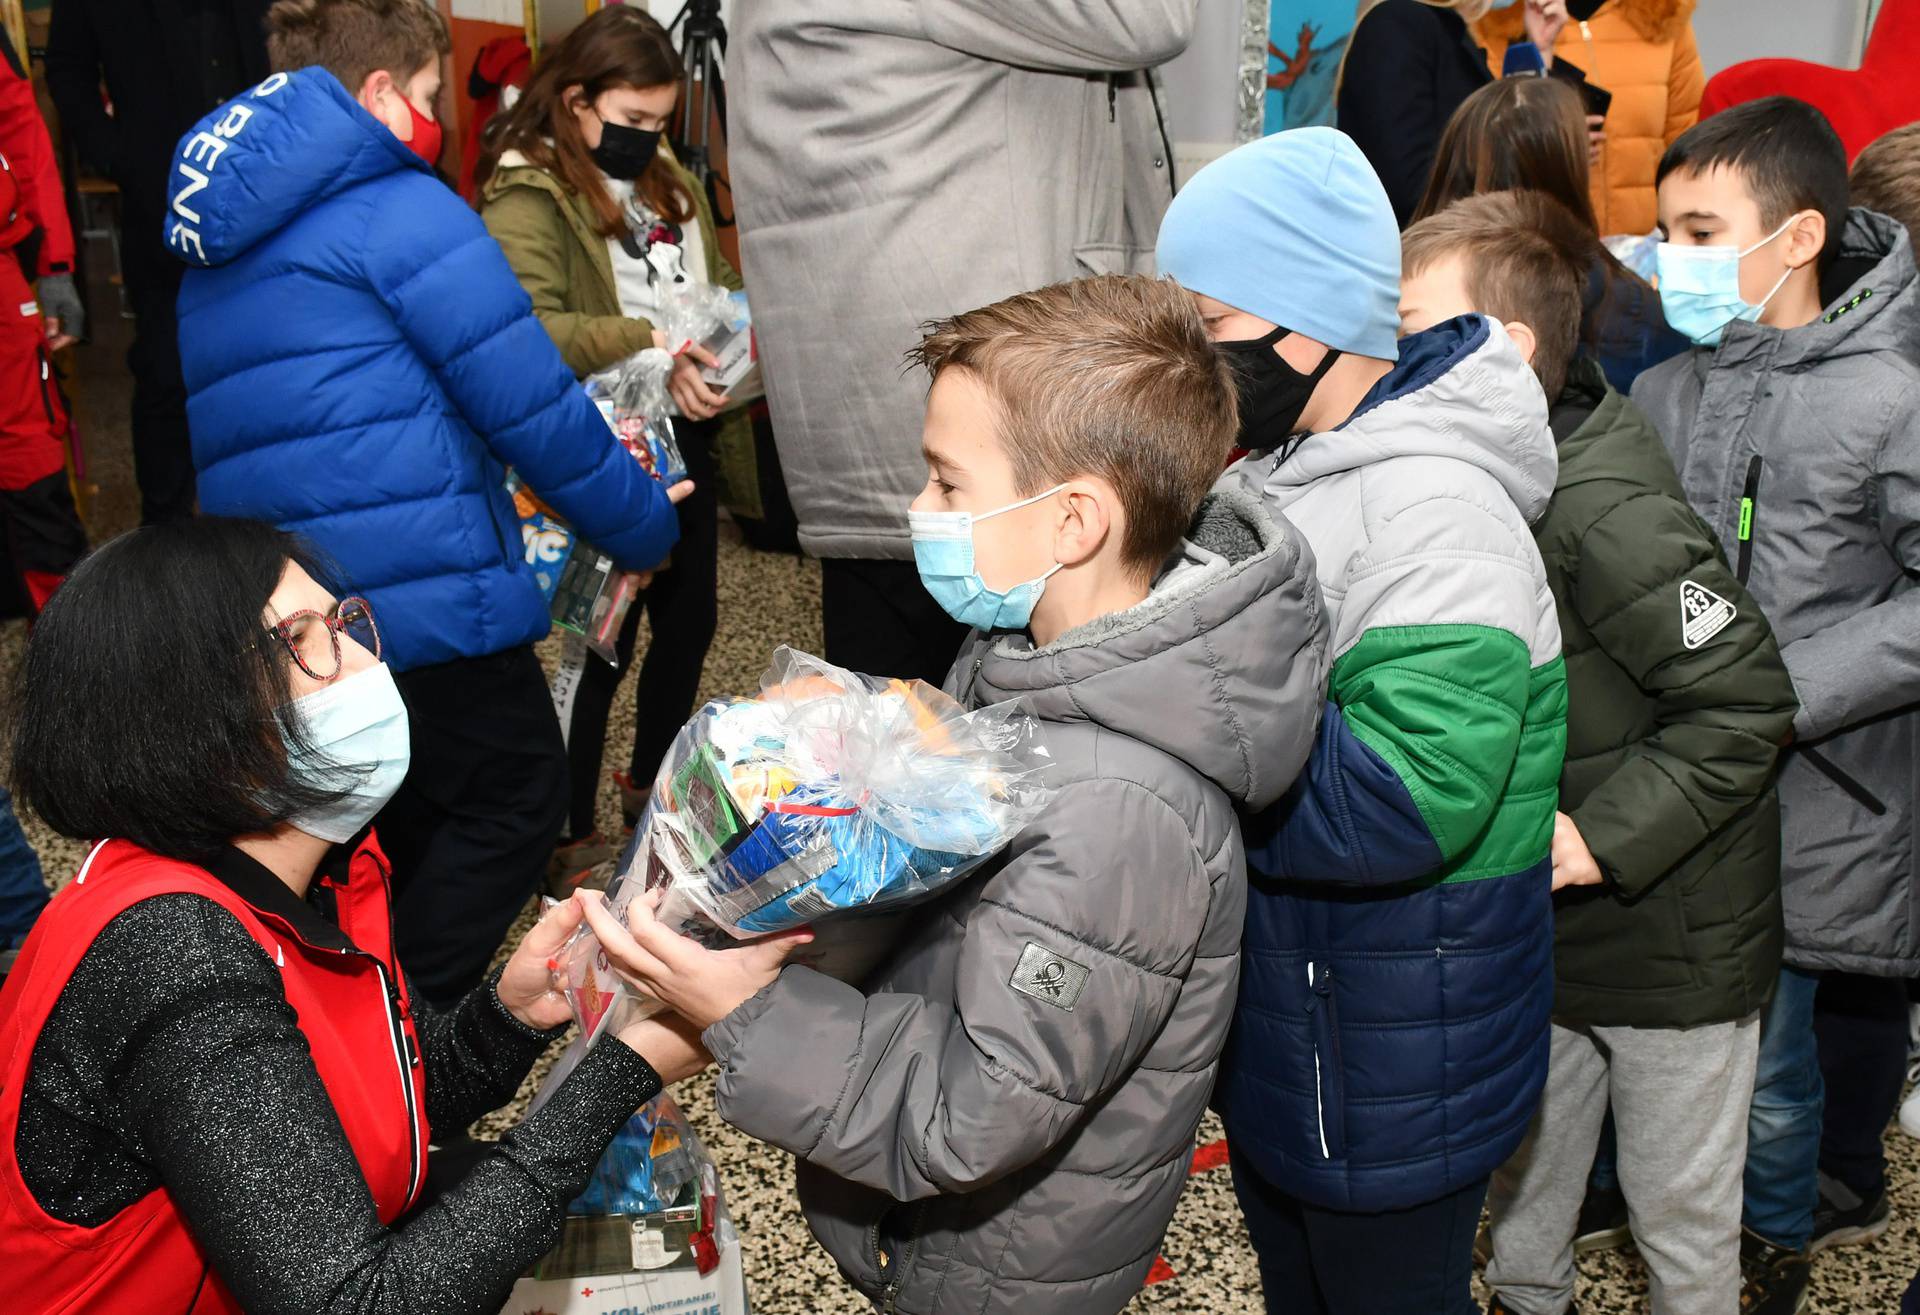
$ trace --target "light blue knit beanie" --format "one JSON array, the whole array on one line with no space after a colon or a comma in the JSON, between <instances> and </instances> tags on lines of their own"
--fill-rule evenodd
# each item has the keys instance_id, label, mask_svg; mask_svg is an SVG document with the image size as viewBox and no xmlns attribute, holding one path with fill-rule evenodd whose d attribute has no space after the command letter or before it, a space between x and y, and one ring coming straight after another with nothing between
<instances>
[{"instance_id":1,"label":"light blue knit beanie","mask_svg":"<svg viewBox=\"0 0 1920 1315\"><path fill-rule=\"evenodd\" d=\"M1202 168L1175 196L1162 222L1157 243L1157 269L1189 289L1346 352L1389 360L1397 359L1400 239L1392 207L1373 169L1350 138L1331 127L1309 127L1274 134L1239 147Z\"/></svg>"}]
</instances>

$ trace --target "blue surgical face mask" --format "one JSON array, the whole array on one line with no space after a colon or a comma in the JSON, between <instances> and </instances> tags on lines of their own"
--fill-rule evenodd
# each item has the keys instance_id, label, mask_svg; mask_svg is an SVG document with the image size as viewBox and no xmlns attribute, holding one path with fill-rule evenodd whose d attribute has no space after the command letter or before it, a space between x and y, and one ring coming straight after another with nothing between
<instances>
[{"instance_id":1,"label":"blue surgical face mask","mask_svg":"<svg viewBox=\"0 0 1920 1315\"><path fill-rule=\"evenodd\" d=\"M408 713L389 668L383 662L296 699L288 705L305 731L306 750L288 746L290 770L302 782L327 790L345 790L343 797L288 819L297 829L337 845L350 839L371 822L399 788L411 762Z\"/></svg>"},{"instance_id":2,"label":"blue surgical face mask","mask_svg":"<svg viewBox=\"0 0 1920 1315\"><path fill-rule=\"evenodd\" d=\"M1063 566L1058 564L1037 578L998 592L988 587L975 568L973 527L976 523L1040 502L1067 486L1063 483L1041 493L987 513L909 511L909 522L920 579L931 596L953 619L982 631L1026 629L1048 579Z\"/></svg>"},{"instance_id":3,"label":"blue surgical face mask","mask_svg":"<svg viewBox=\"0 0 1920 1315\"><path fill-rule=\"evenodd\" d=\"M1759 304L1747 303L1740 294L1740 261L1777 238L1799 217L1796 213L1767 237L1742 250L1727 246L1691 246L1662 241L1656 248L1656 269L1663 312L1669 325L1701 346L1717 346L1727 325L1735 321L1755 322L1792 271L1784 272Z\"/></svg>"}]
</instances>

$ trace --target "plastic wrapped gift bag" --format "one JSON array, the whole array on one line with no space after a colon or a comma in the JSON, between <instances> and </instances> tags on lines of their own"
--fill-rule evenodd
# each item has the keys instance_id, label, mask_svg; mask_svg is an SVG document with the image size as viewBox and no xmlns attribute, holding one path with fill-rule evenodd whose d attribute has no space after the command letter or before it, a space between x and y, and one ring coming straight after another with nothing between
<instances>
[{"instance_id":1,"label":"plastic wrapped gift bag","mask_svg":"<svg viewBox=\"0 0 1920 1315\"><path fill-rule=\"evenodd\" d=\"M968 711L931 685L857 675L791 649L779 649L756 697L710 702L683 729L662 763L630 857L608 889L609 907L620 917L640 892L666 889L659 915L669 926L717 947L810 924L816 931L813 965L847 979L870 966L891 939L889 914L967 875L998 852L1041 811L1052 795L1038 723L1019 703ZM638 1006L591 934L582 931L561 955L555 972L587 1034L618 1025Z\"/></svg>"}]
</instances>

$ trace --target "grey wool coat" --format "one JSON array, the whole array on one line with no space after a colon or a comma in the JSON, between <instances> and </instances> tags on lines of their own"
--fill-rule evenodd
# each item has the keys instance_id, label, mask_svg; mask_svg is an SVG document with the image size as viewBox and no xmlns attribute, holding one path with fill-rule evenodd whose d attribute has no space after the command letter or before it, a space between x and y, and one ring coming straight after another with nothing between
<instances>
[{"instance_id":1,"label":"grey wool coat","mask_svg":"<svg viewBox=\"0 0 1920 1315\"><path fill-rule=\"evenodd\" d=\"M734 1125L799 1156L798 1191L811 1228L852 1284L886 1310L922 1315L1099 1315L1120 1310L1141 1287L1179 1197L1235 1005L1247 880L1234 803L1259 807L1278 799L1306 761L1318 724L1328 663L1327 632L1310 552L1293 528L1254 501L1214 494L1182 560L1140 605L1081 627L1036 650L1026 636L975 637L963 651L948 686L969 707L1024 698L1042 724L1058 796L986 871L916 912L892 958L862 990L795 966L704 1034L719 1065L718 1110Z\"/></svg>"},{"instance_id":2,"label":"grey wool coat","mask_svg":"<svg viewBox=\"0 0 1920 1315\"><path fill-rule=\"evenodd\" d=\"M1782 891L1788 963L1884 976L1920 976L1920 869L1915 853L1916 771L1920 758L1920 466L1920 300L1910 239L1898 222L1857 208L1845 224L1824 313L1810 325L1784 331L1742 322L1729 326L1718 349L1696 348L1641 375L1632 397L1659 430L1675 460L1688 499L1715 532L1738 577L1770 621L1801 706L1777 786L1783 815Z\"/></svg>"},{"instance_id":3,"label":"grey wool coat","mask_svg":"<svg viewBox=\"0 0 1920 1315\"><path fill-rule=\"evenodd\" d=\"M919 340L922 322L986 305L1011 294L1088 274L1147 272L1173 174L1149 81L1142 72L1177 55L1189 40L1199 0L736 0L729 57L733 105L729 160L768 402L804 549L820 557L911 558L904 510L926 480L919 445L926 382L903 371L903 354Z\"/></svg>"}]
</instances>

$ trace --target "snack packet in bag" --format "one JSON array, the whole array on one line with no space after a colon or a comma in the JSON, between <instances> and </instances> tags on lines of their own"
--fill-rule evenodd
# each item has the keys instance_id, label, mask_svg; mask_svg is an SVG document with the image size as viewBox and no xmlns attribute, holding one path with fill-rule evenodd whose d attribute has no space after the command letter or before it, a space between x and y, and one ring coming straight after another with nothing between
<instances>
[{"instance_id":1,"label":"snack packet in bag","mask_svg":"<svg viewBox=\"0 0 1920 1315\"><path fill-rule=\"evenodd\" d=\"M643 891L667 890L657 915L669 926L716 948L811 924L817 938L795 958L848 981L871 969L892 942L896 911L972 871L1005 846L1051 799L1037 721L1016 703L969 711L927 684L865 677L782 647L754 698L711 701L683 729L663 762L629 856L607 890L610 910L620 917ZM638 999L584 928L557 957L556 976L588 1038L654 1011L654 1002Z\"/></svg>"}]
</instances>

